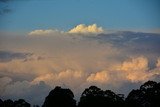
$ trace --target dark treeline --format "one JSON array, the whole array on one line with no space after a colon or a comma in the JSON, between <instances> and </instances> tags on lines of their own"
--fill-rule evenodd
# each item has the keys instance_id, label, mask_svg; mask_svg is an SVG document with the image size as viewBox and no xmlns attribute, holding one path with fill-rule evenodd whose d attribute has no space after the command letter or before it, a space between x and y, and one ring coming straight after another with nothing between
<instances>
[{"instance_id":1,"label":"dark treeline","mask_svg":"<svg viewBox=\"0 0 160 107\"><path fill-rule=\"evenodd\" d=\"M74 95L72 91L69 89L64 89L60 87L55 87L55 89L51 90L49 94L46 98L42 106L43 107L160 107L160 83L158 83L153 81L149 81L141 85L139 89L131 91L125 99L123 94L116 94L112 91L110 90L106 90L104 91L99 88L95 86L90 86L90 87L85 89L80 98L80 100L77 105L76 103L76 100L74 99ZM18 100L13 102L13 101L9 99L4 101L0 100L0 107L30 107L31 105L25 101L26 100L20 99ZM34 105L34 107L38 107L38 105Z\"/></svg>"}]
</instances>

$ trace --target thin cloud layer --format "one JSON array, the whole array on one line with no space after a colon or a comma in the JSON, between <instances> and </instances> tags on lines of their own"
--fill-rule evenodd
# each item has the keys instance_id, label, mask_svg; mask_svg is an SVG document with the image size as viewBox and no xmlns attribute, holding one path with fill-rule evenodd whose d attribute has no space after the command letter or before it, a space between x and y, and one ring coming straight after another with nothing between
<instances>
[{"instance_id":1,"label":"thin cloud layer","mask_svg":"<svg viewBox=\"0 0 160 107\"><path fill-rule=\"evenodd\" d=\"M57 34L64 33L58 30L49 29L47 30L36 30L32 31L27 35L34 36L45 36L53 34Z\"/></svg>"}]
</instances>

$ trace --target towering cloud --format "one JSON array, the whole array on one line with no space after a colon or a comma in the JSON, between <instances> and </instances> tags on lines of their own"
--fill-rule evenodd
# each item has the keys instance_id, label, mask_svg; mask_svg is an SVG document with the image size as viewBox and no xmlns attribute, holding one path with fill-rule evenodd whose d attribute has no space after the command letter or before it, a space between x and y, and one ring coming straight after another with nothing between
<instances>
[{"instance_id":1,"label":"towering cloud","mask_svg":"<svg viewBox=\"0 0 160 107\"><path fill-rule=\"evenodd\" d=\"M80 24L78 25L69 31L69 33L83 33L81 34L86 33L102 33L104 30L103 31L102 27L97 27L97 25L95 24L86 26L85 24Z\"/></svg>"}]
</instances>

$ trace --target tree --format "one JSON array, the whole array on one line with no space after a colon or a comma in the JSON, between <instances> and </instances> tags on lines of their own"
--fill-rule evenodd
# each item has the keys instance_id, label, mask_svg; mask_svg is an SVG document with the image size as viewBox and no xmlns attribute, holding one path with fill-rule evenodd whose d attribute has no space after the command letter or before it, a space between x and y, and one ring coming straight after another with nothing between
<instances>
[{"instance_id":1,"label":"tree","mask_svg":"<svg viewBox=\"0 0 160 107\"><path fill-rule=\"evenodd\" d=\"M33 107L39 107L39 105L33 105Z\"/></svg>"},{"instance_id":2,"label":"tree","mask_svg":"<svg viewBox=\"0 0 160 107\"><path fill-rule=\"evenodd\" d=\"M124 105L123 95L124 96L123 94L118 95L113 92L110 90L106 90L104 93L105 101L107 102L106 105L108 107L123 107Z\"/></svg>"},{"instance_id":3,"label":"tree","mask_svg":"<svg viewBox=\"0 0 160 107\"><path fill-rule=\"evenodd\" d=\"M113 92L109 90L104 91L99 88L95 86L92 86L86 89L85 90L82 94L80 100L79 105L78 103L78 107L120 107L124 105L122 105L124 102L124 100Z\"/></svg>"},{"instance_id":4,"label":"tree","mask_svg":"<svg viewBox=\"0 0 160 107\"><path fill-rule=\"evenodd\" d=\"M9 99L4 101L3 102L0 98L0 107L30 107L30 104L25 101L26 100L20 99L18 100L13 102L13 101Z\"/></svg>"},{"instance_id":5,"label":"tree","mask_svg":"<svg viewBox=\"0 0 160 107\"><path fill-rule=\"evenodd\" d=\"M160 107L160 83L157 83L153 81L147 81L149 82L145 82L142 86L141 84L140 89L134 90L132 90L129 94L126 99L126 106L133 107Z\"/></svg>"},{"instance_id":6,"label":"tree","mask_svg":"<svg viewBox=\"0 0 160 107\"><path fill-rule=\"evenodd\" d=\"M53 90L52 90L46 98L44 103L42 107L76 107L76 101L72 98L74 98L74 96L73 92L69 89L62 89L61 87L57 87Z\"/></svg>"},{"instance_id":7,"label":"tree","mask_svg":"<svg viewBox=\"0 0 160 107\"><path fill-rule=\"evenodd\" d=\"M3 107L3 102L0 98L0 107Z\"/></svg>"},{"instance_id":8,"label":"tree","mask_svg":"<svg viewBox=\"0 0 160 107\"><path fill-rule=\"evenodd\" d=\"M140 86L140 90L144 91L144 92L149 89L153 89L156 84L157 86L157 82L152 81L148 81L146 82L142 85Z\"/></svg>"},{"instance_id":9,"label":"tree","mask_svg":"<svg viewBox=\"0 0 160 107\"><path fill-rule=\"evenodd\" d=\"M6 100L3 102L3 107L14 107L14 102L10 99Z\"/></svg>"},{"instance_id":10,"label":"tree","mask_svg":"<svg viewBox=\"0 0 160 107\"><path fill-rule=\"evenodd\" d=\"M80 107L95 107L99 106L99 107L103 105L104 105L102 100L103 98L103 91L99 88L95 86L90 86L89 88L85 89L81 96L80 101L78 105Z\"/></svg>"},{"instance_id":11,"label":"tree","mask_svg":"<svg viewBox=\"0 0 160 107\"><path fill-rule=\"evenodd\" d=\"M126 103L126 107L143 107L142 103L145 103L144 96L144 94L140 91L142 90L132 90L127 97L125 101Z\"/></svg>"},{"instance_id":12,"label":"tree","mask_svg":"<svg viewBox=\"0 0 160 107\"><path fill-rule=\"evenodd\" d=\"M28 103L23 99L20 99L14 102L14 107L30 107L30 104Z\"/></svg>"}]
</instances>

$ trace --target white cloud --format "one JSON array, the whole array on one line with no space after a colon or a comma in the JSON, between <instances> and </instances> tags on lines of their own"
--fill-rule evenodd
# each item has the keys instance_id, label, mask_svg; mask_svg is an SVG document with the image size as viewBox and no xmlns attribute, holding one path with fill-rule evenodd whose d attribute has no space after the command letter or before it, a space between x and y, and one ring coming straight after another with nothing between
<instances>
[{"instance_id":1,"label":"white cloud","mask_svg":"<svg viewBox=\"0 0 160 107\"><path fill-rule=\"evenodd\" d=\"M85 24L80 24L78 25L72 29L67 32L72 33L83 33L81 34L85 33L83 34L88 33L94 33L92 34L97 33L101 33L105 30L102 29L102 27L97 27L97 25L95 24L86 26Z\"/></svg>"},{"instance_id":2,"label":"white cloud","mask_svg":"<svg viewBox=\"0 0 160 107\"><path fill-rule=\"evenodd\" d=\"M34 30L28 33L28 35L33 36L44 36L55 35L68 34L72 33L77 34L91 34L89 33L94 34L96 34L104 32L103 28L102 27L98 27L96 24L88 25L88 26L84 24L80 24L70 30L66 32L65 31L61 31L56 29L50 29L44 30L42 29Z\"/></svg>"},{"instance_id":3,"label":"white cloud","mask_svg":"<svg viewBox=\"0 0 160 107\"><path fill-rule=\"evenodd\" d=\"M33 36L44 36L42 35L46 36L51 35L56 35L64 32L62 31L51 29L47 29L49 30L36 30L32 31L29 33L28 34L28 35Z\"/></svg>"}]
</instances>

